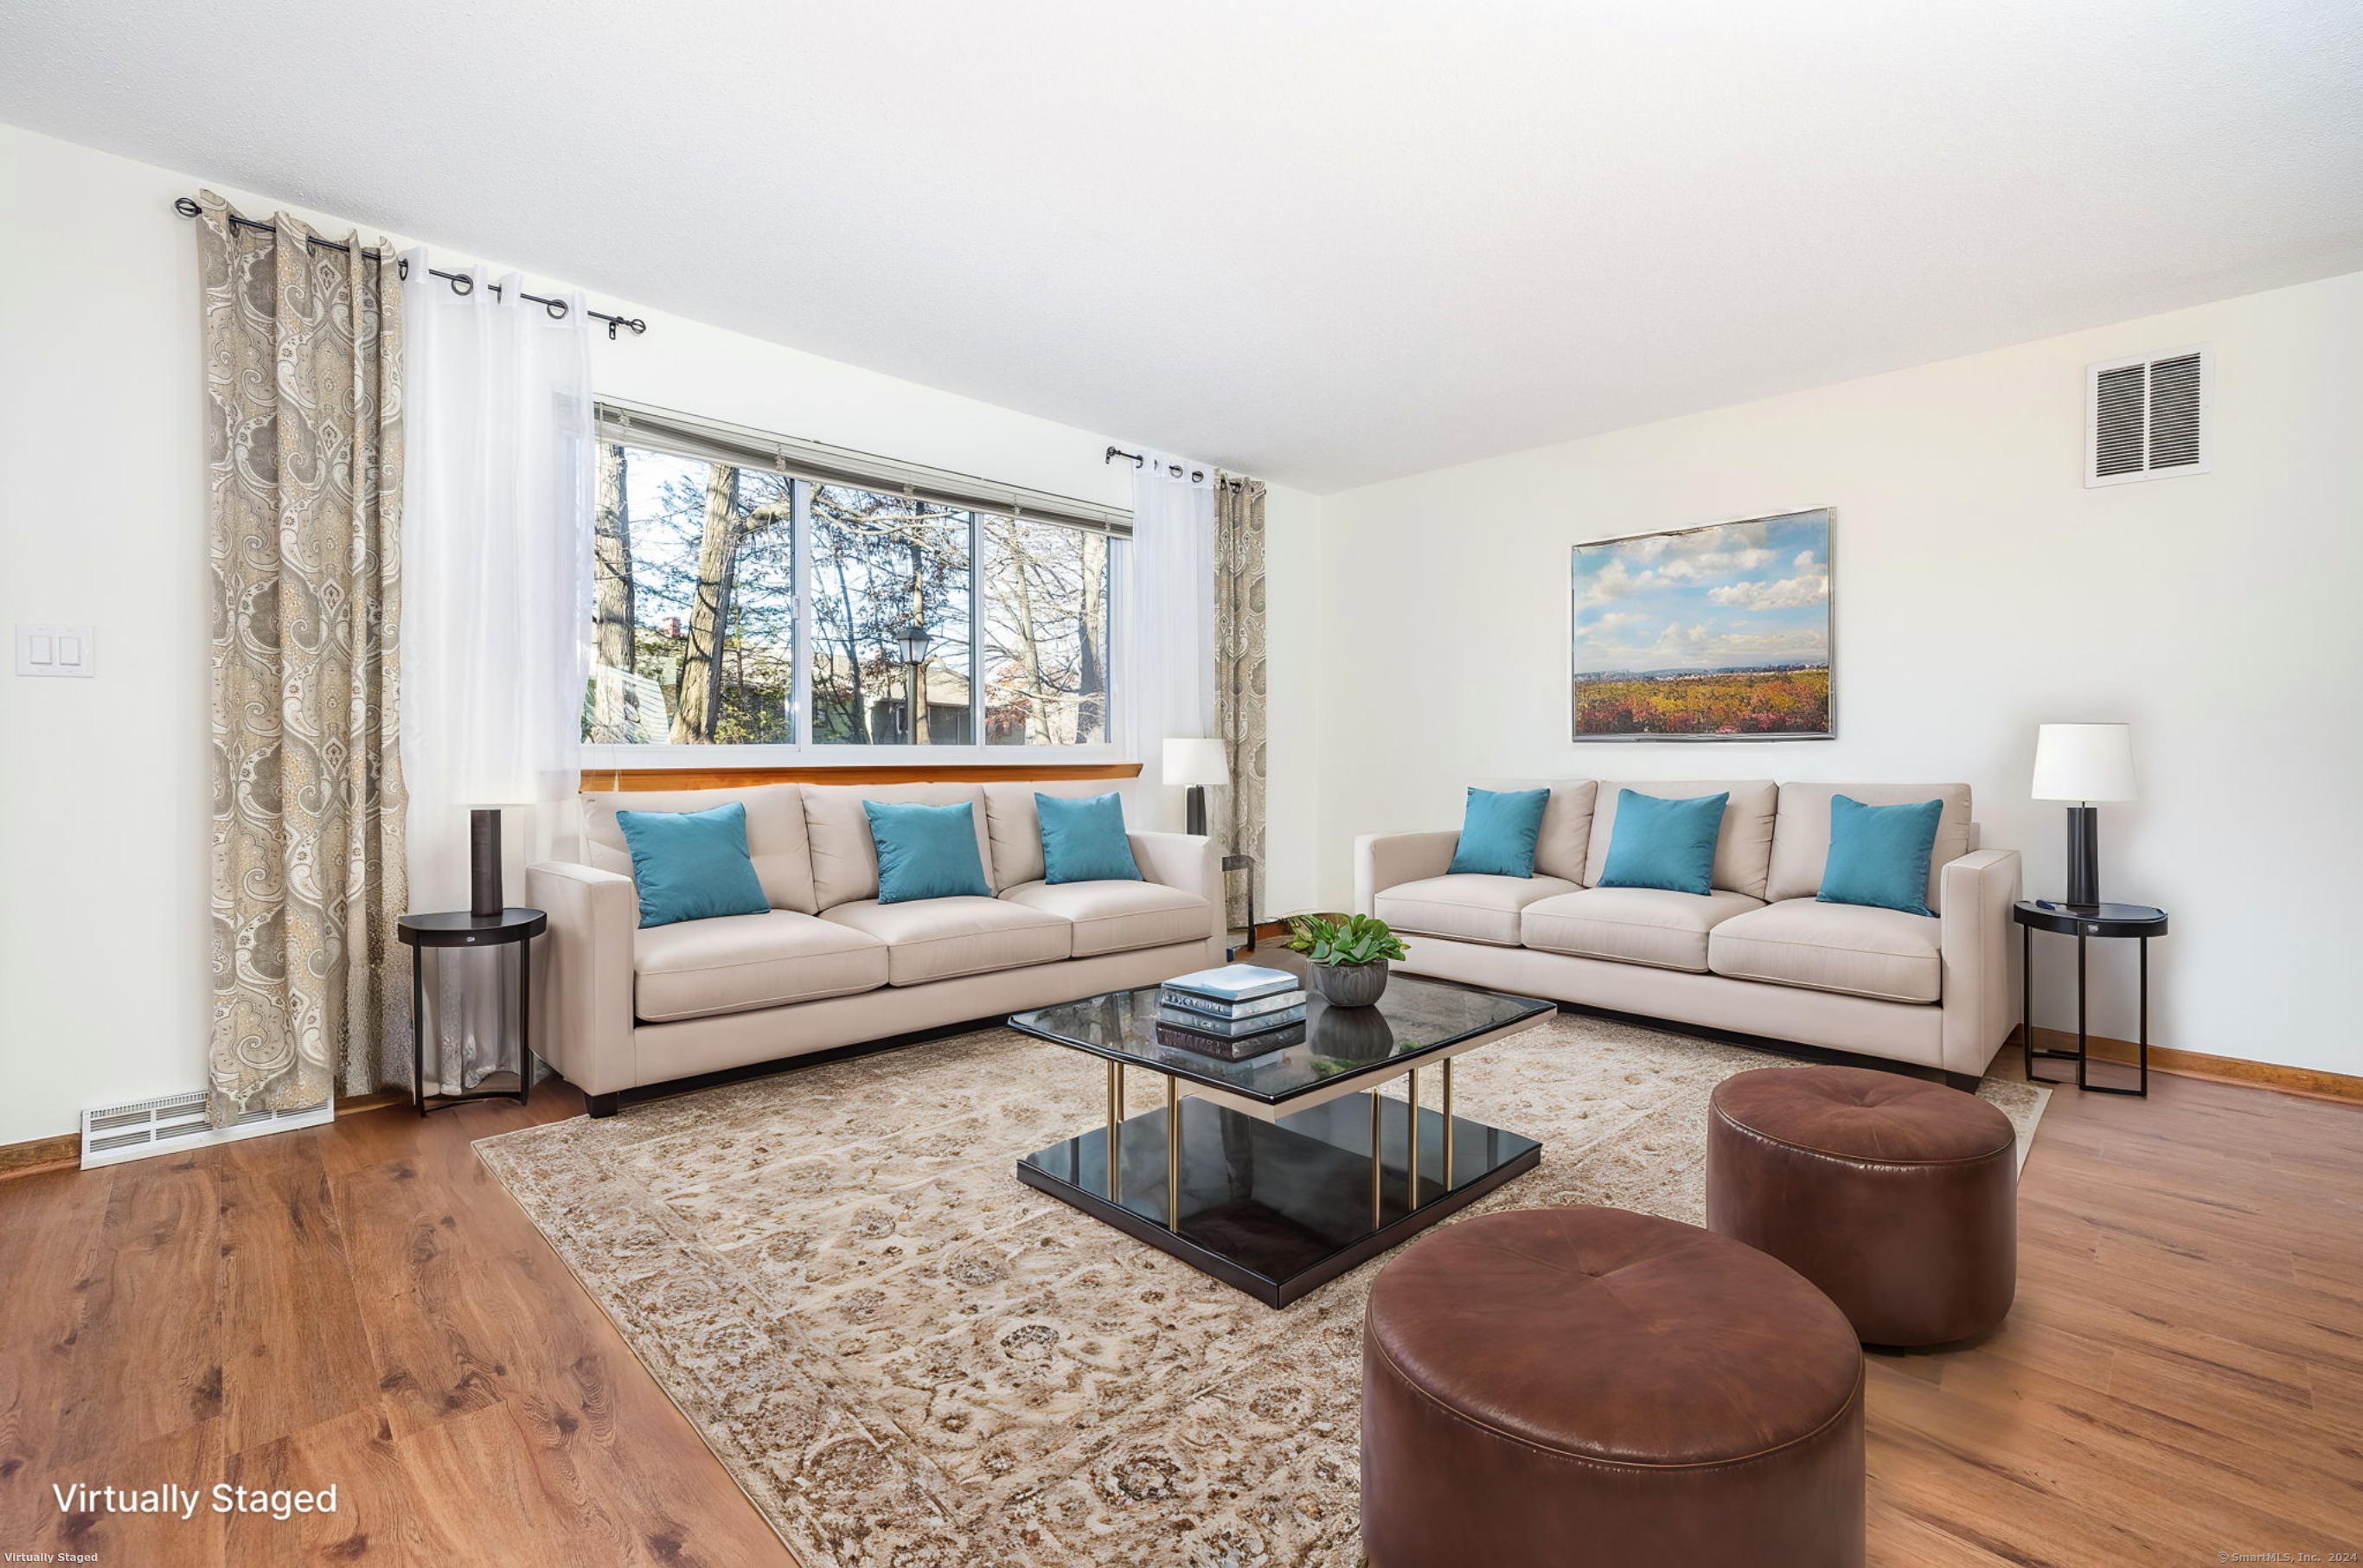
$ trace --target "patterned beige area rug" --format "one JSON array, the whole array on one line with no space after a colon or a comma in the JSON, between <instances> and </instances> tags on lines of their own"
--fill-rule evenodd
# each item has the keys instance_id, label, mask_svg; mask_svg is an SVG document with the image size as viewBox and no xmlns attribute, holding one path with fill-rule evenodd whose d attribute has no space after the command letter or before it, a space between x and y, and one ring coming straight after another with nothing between
<instances>
[{"instance_id":1,"label":"patterned beige area rug","mask_svg":"<svg viewBox=\"0 0 2363 1568\"><path fill-rule=\"evenodd\" d=\"M1104 1082L1099 1062L1056 1046L998 1029L501 1136L475 1146L806 1568L1073 1568L1111 1563L1238 1568L1357 1564L1359 1318L1380 1259L1278 1311L1018 1183L1015 1158L1092 1126ZM1703 1222L1706 1096L1722 1077L1786 1059L1595 1019L1562 1015L1462 1062L1456 1109L1544 1142L1542 1165L1465 1210L1607 1204ZM2048 1091L1991 1082L1982 1091L2017 1127L2022 1161ZM1141 1081L1133 1111L1150 1109L1162 1087Z\"/></svg>"}]
</instances>

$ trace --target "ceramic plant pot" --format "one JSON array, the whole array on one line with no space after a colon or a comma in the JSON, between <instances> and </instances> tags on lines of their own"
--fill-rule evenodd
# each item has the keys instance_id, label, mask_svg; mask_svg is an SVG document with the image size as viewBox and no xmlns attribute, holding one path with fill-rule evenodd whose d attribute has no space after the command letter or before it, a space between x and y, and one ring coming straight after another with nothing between
<instances>
[{"instance_id":1,"label":"ceramic plant pot","mask_svg":"<svg viewBox=\"0 0 2363 1568\"><path fill-rule=\"evenodd\" d=\"M1389 968L1387 961L1380 960L1359 965L1316 964L1310 966L1316 987L1332 1006L1344 1007L1368 1006L1378 1000L1387 985Z\"/></svg>"}]
</instances>

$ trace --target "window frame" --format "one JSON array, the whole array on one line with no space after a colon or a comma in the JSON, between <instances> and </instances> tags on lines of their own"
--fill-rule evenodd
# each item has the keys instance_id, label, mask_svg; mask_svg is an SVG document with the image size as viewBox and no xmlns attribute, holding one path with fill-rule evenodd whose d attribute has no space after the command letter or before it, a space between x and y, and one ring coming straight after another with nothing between
<instances>
[{"instance_id":1,"label":"window frame","mask_svg":"<svg viewBox=\"0 0 2363 1568\"><path fill-rule=\"evenodd\" d=\"M1131 662L1121 653L1130 616L1129 511L704 420L674 412L600 398L592 453L613 441L690 459L771 472L792 481L792 554L795 588L792 647L794 740L789 742L707 744L579 742L582 769L589 772L848 767L1001 766L1019 774L1046 765L1137 764L1124 727ZM1075 745L1005 744L816 743L812 740L811 504L815 488L831 484L913 496L965 511L968 535L970 734L984 735L983 613L981 598L982 517L1104 533L1109 539L1107 595L1108 741ZM873 467L875 477L858 477L864 467Z\"/></svg>"}]
</instances>

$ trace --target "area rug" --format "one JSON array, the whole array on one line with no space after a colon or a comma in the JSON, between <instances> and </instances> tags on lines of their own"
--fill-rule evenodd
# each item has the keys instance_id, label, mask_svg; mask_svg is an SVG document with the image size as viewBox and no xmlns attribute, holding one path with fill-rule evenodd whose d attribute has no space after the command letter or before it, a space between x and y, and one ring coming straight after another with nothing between
<instances>
[{"instance_id":1,"label":"area rug","mask_svg":"<svg viewBox=\"0 0 2363 1568\"><path fill-rule=\"evenodd\" d=\"M1093 1124L1104 1082L1100 1063L1053 1045L999 1029L491 1138L475 1147L805 1568L1083 1568L1109 1564L1240 1568L1357 1564L1359 1321L1379 1259L1281 1310L1271 1309L1018 1183L1015 1159ZM1543 1141L1542 1165L1463 1211L1604 1204L1703 1222L1706 1098L1724 1076L1787 1059L1605 1021L1559 1015L1459 1064L1457 1109ZM2017 1127L2022 1161L2048 1091L1991 1082L1981 1090ZM1161 1085L1137 1082L1136 1112L1160 1102Z\"/></svg>"}]
</instances>

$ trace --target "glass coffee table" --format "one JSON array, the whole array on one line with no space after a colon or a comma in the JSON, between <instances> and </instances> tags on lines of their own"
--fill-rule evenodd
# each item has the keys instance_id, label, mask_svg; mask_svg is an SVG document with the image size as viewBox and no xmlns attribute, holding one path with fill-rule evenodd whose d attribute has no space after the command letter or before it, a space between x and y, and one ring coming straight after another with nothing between
<instances>
[{"instance_id":1,"label":"glass coffee table","mask_svg":"<svg viewBox=\"0 0 2363 1568\"><path fill-rule=\"evenodd\" d=\"M1537 1165L1538 1141L1453 1114L1453 1063L1459 1056L1539 1024L1556 1009L1550 1003L1394 976L1375 1006L1340 1009L1311 997L1303 1041L1237 1062L1158 1041L1156 987L1115 993L1012 1015L1010 1027L1105 1061L1104 1124L1019 1159L1018 1179L1274 1307L1285 1306ZM1164 1078L1163 1107L1124 1118L1122 1077L1126 1068L1145 1069ZM1437 1105L1422 1106L1421 1070L1434 1069ZM1378 1095L1381 1084L1406 1077L1404 1099Z\"/></svg>"}]
</instances>

